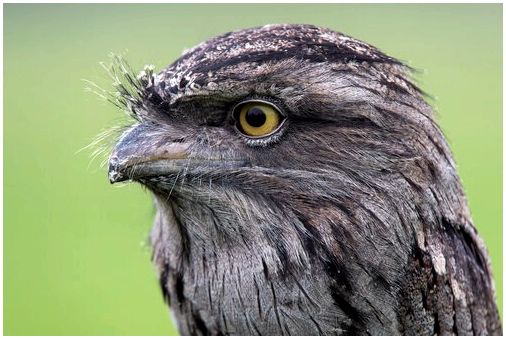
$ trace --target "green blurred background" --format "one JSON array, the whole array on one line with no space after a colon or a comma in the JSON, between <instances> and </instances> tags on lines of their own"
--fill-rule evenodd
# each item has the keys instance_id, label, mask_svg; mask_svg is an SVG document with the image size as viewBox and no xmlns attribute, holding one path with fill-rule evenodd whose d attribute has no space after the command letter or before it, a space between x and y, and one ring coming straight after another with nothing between
<instances>
[{"instance_id":1,"label":"green blurred background","mask_svg":"<svg viewBox=\"0 0 506 339\"><path fill-rule=\"evenodd\" d=\"M448 5L332 4L318 5L296 4L270 5L197 4L117 5L61 5L5 4L4 9L4 319L4 335L151 335L176 334L161 296L150 260L150 252L145 243L154 212L149 194L136 185L113 187L107 181L106 168L99 168L100 161L90 161L90 151L76 152L91 142L100 131L115 124L122 115L113 106L84 91L83 78L108 86L109 82L98 63L108 60L108 53L128 50L127 59L138 69L147 63L163 68L180 55L181 51L219 33L270 23L310 23L338 30L370 43L424 71L417 76L420 86L434 97L440 123L451 144L470 203L474 220L491 254L500 309L502 302L502 5Z\"/></svg>"}]
</instances>

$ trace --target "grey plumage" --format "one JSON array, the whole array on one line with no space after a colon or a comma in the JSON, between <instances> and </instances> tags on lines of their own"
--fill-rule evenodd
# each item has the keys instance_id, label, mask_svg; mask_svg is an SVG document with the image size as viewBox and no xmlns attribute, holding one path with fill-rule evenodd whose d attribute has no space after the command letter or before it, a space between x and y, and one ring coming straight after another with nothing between
<instances>
[{"instance_id":1,"label":"grey plumage","mask_svg":"<svg viewBox=\"0 0 506 339\"><path fill-rule=\"evenodd\" d=\"M410 80L410 68L369 45L336 32L307 25L274 25L225 34L194 47L158 75L147 69L138 79L124 73L126 82L118 83L118 103L125 106L138 121L120 139L110 159L109 175L112 182L130 179L140 182L154 193L157 212L151 236L153 258L159 273L161 287L182 334L291 334L306 335L329 334L501 334L488 255L474 228L450 150L421 91ZM273 102L287 117L282 129L269 137L253 139L237 132L231 110L239 101L256 98Z\"/></svg>"}]
</instances>

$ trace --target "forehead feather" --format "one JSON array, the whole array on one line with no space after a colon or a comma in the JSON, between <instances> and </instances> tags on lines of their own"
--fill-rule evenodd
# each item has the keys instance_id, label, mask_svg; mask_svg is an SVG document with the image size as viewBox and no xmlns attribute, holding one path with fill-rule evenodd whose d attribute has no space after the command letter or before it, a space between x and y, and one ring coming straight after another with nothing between
<instances>
[{"instance_id":1,"label":"forehead feather","mask_svg":"<svg viewBox=\"0 0 506 339\"><path fill-rule=\"evenodd\" d=\"M358 63L362 62L401 65L398 61L384 54L377 49L363 42L330 30L310 25L268 25L262 27L227 33L208 40L187 51L170 66L158 74L157 80L168 94L176 95L195 90L226 80L227 73L223 70L236 68L243 69L250 69L266 63L282 62L287 59L294 59L312 63L333 63L340 64L353 62Z\"/></svg>"}]
</instances>

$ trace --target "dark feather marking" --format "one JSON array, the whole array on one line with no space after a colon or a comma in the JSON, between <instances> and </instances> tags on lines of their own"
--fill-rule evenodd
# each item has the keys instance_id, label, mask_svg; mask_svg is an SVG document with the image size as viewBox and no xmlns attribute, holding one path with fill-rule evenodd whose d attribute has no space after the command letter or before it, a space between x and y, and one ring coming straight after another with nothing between
<instances>
[{"instance_id":1,"label":"dark feather marking","mask_svg":"<svg viewBox=\"0 0 506 339\"><path fill-rule=\"evenodd\" d=\"M310 319L314 324L318 331L319 335L324 335L324 331L323 333L321 326L318 323L310 313L308 313L308 315Z\"/></svg>"},{"instance_id":2,"label":"dark feather marking","mask_svg":"<svg viewBox=\"0 0 506 339\"><path fill-rule=\"evenodd\" d=\"M337 289L332 289L331 293L332 297L343 312L347 315L350 320L350 323L347 328L344 329L346 335L358 335L362 332L365 327L365 319L363 314L356 308L349 303L342 294L337 292Z\"/></svg>"},{"instance_id":3,"label":"dark feather marking","mask_svg":"<svg viewBox=\"0 0 506 339\"><path fill-rule=\"evenodd\" d=\"M212 282L213 281L209 280L207 286L208 297L209 299L210 310L213 311L213 306L212 293L211 288L212 290Z\"/></svg>"},{"instance_id":4,"label":"dark feather marking","mask_svg":"<svg viewBox=\"0 0 506 339\"><path fill-rule=\"evenodd\" d=\"M180 274L176 273L176 275L175 286L174 284L177 300L179 304L185 300L184 291L184 285L183 278L182 274Z\"/></svg>"},{"instance_id":5,"label":"dark feather marking","mask_svg":"<svg viewBox=\"0 0 506 339\"><path fill-rule=\"evenodd\" d=\"M237 276L238 278L236 282L236 290L241 307L245 308L245 304L241 295L241 288L242 290L241 284L241 280L240 276L241 274L239 269L237 266Z\"/></svg>"},{"instance_id":6,"label":"dark feather marking","mask_svg":"<svg viewBox=\"0 0 506 339\"><path fill-rule=\"evenodd\" d=\"M253 279L256 292L257 306L260 319L263 320L262 308L261 303L260 290L256 278Z\"/></svg>"},{"instance_id":7,"label":"dark feather marking","mask_svg":"<svg viewBox=\"0 0 506 339\"><path fill-rule=\"evenodd\" d=\"M163 269L160 274L159 283L162 293L163 299L166 303L170 305L170 295L167 288L168 270L169 269Z\"/></svg>"},{"instance_id":8,"label":"dark feather marking","mask_svg":"<svg viewBox=\"0 0 506 339\"><path fill-rule=\"evenodd\" d=\"M188 261L189 261L191 248L191 244L189 240L188 231L182 226L180 225L184 225L184 224L177 213L173 213L174 217L176 221L176 225L178 228L178 230L181 235L182 241L181 240L182 249L181 253L182 257L183 258ZM174 211L175 210L177 209L177 205L176 208L172 207ZM174 205L174 203L171 204Z\"/></svg>"},{"instance_id":9,"label":"dark feather marking","mask_svg":"<svg viewBox=\"0 0 506 339\"><path fill-rule=\"evenodd\" d=\"M270 283L270 287L272 295L272 304L273 310L275 314L276 320L280 330L283 332L280 318L279 314L277 301L275 289L272 280Z\"/></svg>"},{"instance_id":10,"label":"dark feather marking","mask_svg":"<svg viewBox=\"0 0 506 339\"><path fill-rule=\"evenodd\" d=\"M224 333L229 333L229 330L227 320L224 312L223 311L221 312L221 316L223 323L224 329Z\"/></svg>"},{"instance_id":11,"label":"dark feather marking","mask_svg":"<svg viewBox=\"0 0 506 339\"><path fill-rule=\"evenodd\" d=\"M209 335L210 333L205 323L197 312L192 312L192 316L196 326L194 335Z\"/></svg>"},{"instance_id":12,"label":"dark feather marking","mask_svg":"<svg viewBox=\"0 0 506 339\"><path fill-rule=\"evenodd\" d=\"M245 311L243 314L242 312L242 316L244 319L244 323L245 323L247 328L248 328L249 333L250 333L254 332L252 330L252 326L251 328L250 323L248 315Z\"/></svg>"},{"instance_id":13,"label":"dark feather marking","mask_svg":"<svg viewBox=\"0 0 506 339\"><path fill-rule=\"evenodd\" d=\"M281 307L279 310L280 315L282 315L283 321L284 319L283 325L286 332L286 335L290 336L293 335L290 330L287 320L294 322L293 319L291 319L289 314L285 312Z\"/></svg>"},{"instance_id":14,"label":"dark feather marking","mask_svg":"<svg viewBox=\"0 0 506 339\"><path fill-rule=\"evenodd\" d=\"M204 63L195 67L194 71L201 73L215 72L221 69L234 66L243 63L255 63L259 64L267 62L280 61L287 59L295 59L306 60L312 63L327 62L371 62L394 63L399 64L399 62L392 59L390 60L380 60L379 58L369 57L349 52L350 51L337 51L335 46L324 48L328 54L301 54L299 48L295 48L284 51L270 51L252 52L249 54L236 56L221 60L218 59L211 64L206 64ZM201 81L200 83L205 83Z\"/></svg>"},{"instance_id":15,"label":"dark feather marking","mask_svg":"<svg viewBox=\"0 0 506 339\"><path fill-rule=\"evenodd\" d=\"M251 325L252 325L256 333L256 335L257 335L261 336L262 334L258 327L257 326L254 321L251 321ZM249 314L248 317L249 319Z\"/></svg>"},{"instance_id":16,"label":"dark feather marking","mask_svg":"<svg viewBox=\"0 0 506 339\"><path fill-rule=\"evenodd\" d=\"M269 275L269 271L266 263L264 259L262 257L262 262L263 272L266 280L269 281L270 279Z\"/></svg>"},{"instance_id":17,"label":"dark feather marking","mask_svg":"<svg viewBox=\"0 0 506 339\"><path fill-rule=\"evenodd\" d=\"M307 292L303 287L298 280L299 279L295 276L292 277L294 278L293 280L298 287L299 289L305 297L313 306L318 307L318 304L311 298Z\"/></svg>"}]
</instances>

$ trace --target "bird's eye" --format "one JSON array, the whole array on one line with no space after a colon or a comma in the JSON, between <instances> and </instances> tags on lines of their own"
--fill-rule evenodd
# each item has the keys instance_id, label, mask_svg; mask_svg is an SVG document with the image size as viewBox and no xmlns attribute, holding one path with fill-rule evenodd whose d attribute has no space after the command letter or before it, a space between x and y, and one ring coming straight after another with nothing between
<instances>
[{"instance_id":1,"label":"bird's eye","mask_svg":"<svg viewBox=\"0 0 506 339\"><path fill-rule=\"evenodd\" d=\"M271 134L278 130L282 124L285 118L277 107L269 103L261 101L250 101L238 105L234 111L234 117L236 121L236 126L240 132L250 137L257 138L266 136Z\"/></svg>"}]
</instances>

